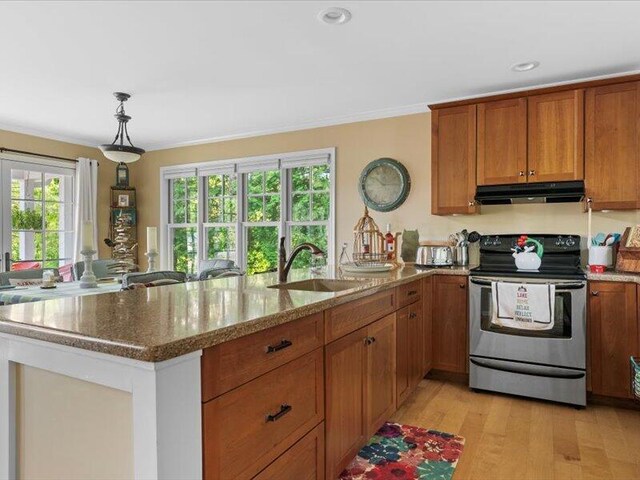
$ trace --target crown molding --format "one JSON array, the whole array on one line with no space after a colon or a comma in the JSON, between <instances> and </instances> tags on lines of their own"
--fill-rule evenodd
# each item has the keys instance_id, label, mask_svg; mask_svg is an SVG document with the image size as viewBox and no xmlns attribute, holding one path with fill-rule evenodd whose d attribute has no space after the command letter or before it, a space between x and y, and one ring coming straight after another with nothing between
<instances>
[{"instance_id":1,"label":"crown molding","mask_svg":"<svg viewBox=\"0 0 640 480\"><path fill-rule=\"evenodd\" d=\"M44 139L62 142L80 146L98 149L97 145L89 142L89 141L66 136L31 128L24 127L0 123L0 132L5 131L9 133L14 133L38 137Z\"/></svg>"}]
</instances>

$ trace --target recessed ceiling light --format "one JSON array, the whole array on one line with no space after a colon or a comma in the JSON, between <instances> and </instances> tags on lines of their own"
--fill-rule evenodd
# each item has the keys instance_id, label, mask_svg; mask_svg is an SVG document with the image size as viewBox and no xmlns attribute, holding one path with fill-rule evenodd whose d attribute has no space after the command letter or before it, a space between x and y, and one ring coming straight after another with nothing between
<instances>
[{"instance_id":1,"label":"recessed ceiling light","mask_svg":"<svg viewBox=\"0 0 640 480\"><path fill-rule=\"evenodd\" d=\"M350 20L352 16L350 11L346 9L338 7L332 7L326 9L322 11L318 14L318 19L323 22L329 24L337 25L346 23Z\"/></svg>"},{"instance_id":2,"label":"recessed ceiling light","mask_svg":"<svg viewBox=\"0 0 640 480\"><path fill-rule=\"evenodd\" d=\"M530 61L532 62L527 62L516 64L511 67L511 71L512 70L516 72L524 72L532 70L536 68L540 65L540 62L536 61Z\"/></svg>"}]
</instances>

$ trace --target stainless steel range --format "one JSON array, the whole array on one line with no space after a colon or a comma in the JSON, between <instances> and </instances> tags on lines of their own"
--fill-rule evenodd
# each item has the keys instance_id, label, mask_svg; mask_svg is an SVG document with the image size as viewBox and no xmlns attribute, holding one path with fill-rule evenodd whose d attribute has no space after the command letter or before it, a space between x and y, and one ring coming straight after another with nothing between
<instances>
[{"instance_id":1,"label":"stainless steel range","mask_svg":"<svg viewBox=\"0 0 640 480\"><path fill-rule=\"evenodd\" d=\"M470 271L470 343L470 387L555 401L582 406L586 405L586 277L580 266L580 237L569 235L530 234L530 238L537 240L544 250L540 267L535 271L517 270L512 253L520 235L501 235L483 236L480 241L480 266ZM553 328L546 330L525 330L492 323L494 304L492 297L492 286L495 282L517 283L519 288L531 284L551 284L556 289L548 305L555 310Z\"/></svg>"}]
</instances>

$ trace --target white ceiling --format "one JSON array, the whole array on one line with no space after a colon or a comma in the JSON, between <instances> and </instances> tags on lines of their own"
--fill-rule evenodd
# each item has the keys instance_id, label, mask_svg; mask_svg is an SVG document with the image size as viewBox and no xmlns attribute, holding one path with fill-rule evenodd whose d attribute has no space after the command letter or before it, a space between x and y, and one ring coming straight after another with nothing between
<instances>
[{"instance_id":1,"label":"white ceiling","mask_svg":"<svg viewBox=\"0 0 640 480\"><path fill-rule=\"evenodd\" d=\"M115 131L113 90L133 93L126 112L134 117L129 129L135 144L147 149L421 111L427 103L547 83L640 70L640 2L359 2L353 1L263 2L64 2L2 2L0 3L0 127L93 145L110 142ZM341 26L321 24L315 16L328 5L346 7L354 14L351 22ZM541 61L541 67L529 73L512 73L510 65L531 60Z\"/></svg>"}]
</instances>

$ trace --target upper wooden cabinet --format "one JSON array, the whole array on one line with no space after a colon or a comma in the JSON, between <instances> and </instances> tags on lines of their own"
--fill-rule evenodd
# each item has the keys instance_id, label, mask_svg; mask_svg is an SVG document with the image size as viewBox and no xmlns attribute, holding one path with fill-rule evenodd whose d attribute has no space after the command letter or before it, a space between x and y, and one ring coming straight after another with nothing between
<instances>
[{"instance_id":1,"label":"upper wooden cabinet","mask_svg":"<svg viewBox=\"0 0 640 480\"><path fill-rule=\"evenodd\" d=\"M432 112L432 213L438 215L475 213L476 209L474 200L476 184L476 105L440 109Z\"/></svg>"},{"instance_id":2,"label":"upper wooden cabinet","mask_svg":"<svg viewBox=\"0 0 640 480\"><path fill-rule=\"evenodd\" d=\"M526 98L519 98L492 102L482 103L477 106L477 185L511 184L526 181L527 156L527 105Z\"/></svg>"},{"instance_id":3,"label":"upper wooden cabinet","mask_svg":"<svg viewBox=\"0 0 640 480\"><path fill-rule=\"evenodd\" d=\"M544 182L578 180L584 178L584 90L578 89L528 97L528 136L527 177L529 182Z\"/></svg>"},{"instance_id":4,"label":"upper wooden cabinet","mask_svg":"<svg viewBox=\"0 0 640 480\"><path fill-rule=\"evenodd\" d=\"M586 89L585 167L585 185L588 197L592 198L592 208L597 210L608 209L637 209L640 205L639 198L640 138L640 82L626 83Z\"/></svg>"}]
</instances>

